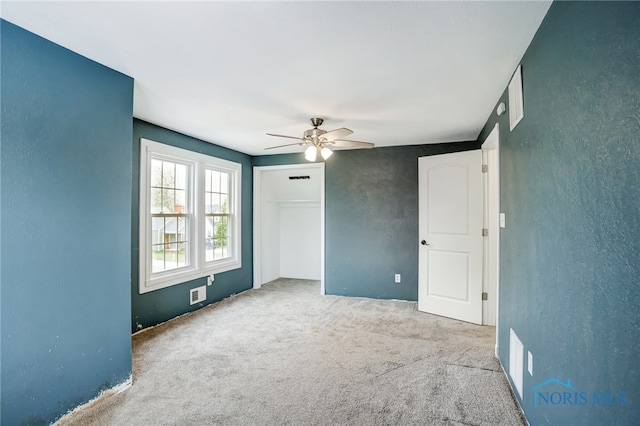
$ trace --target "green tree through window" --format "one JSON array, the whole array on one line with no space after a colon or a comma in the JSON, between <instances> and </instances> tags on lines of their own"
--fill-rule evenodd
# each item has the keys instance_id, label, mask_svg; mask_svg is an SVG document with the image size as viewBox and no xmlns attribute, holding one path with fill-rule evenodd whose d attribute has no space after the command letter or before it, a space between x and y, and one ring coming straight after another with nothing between
<instances>
[{"instance_id":1,"label":"green tree through window","mask_svg":"<svg viewBox=\"0 0 640 426\"><path fill-rule=\"evenodd\" d=\"M207 169L205 178L206 206L206 213L208 224L207 234L206 261L209 262L227 258L231 255L230 250L230 222L231 214L228 203L229 199L231 177L229 173L225 171L212 169Z\"/></svg>"}]
</instances>

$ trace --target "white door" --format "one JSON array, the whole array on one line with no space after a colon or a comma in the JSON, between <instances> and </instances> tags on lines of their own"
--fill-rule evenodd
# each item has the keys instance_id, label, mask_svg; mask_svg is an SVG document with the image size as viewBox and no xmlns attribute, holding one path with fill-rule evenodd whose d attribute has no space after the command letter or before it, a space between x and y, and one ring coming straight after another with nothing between
<instances>
[{"instance_id":1,"label":"white door","mask_svg":"<svg viewBox=\"0 0 640 426\"><path fill-rule=\"evenodd\" d=\"M420 242L419 267L418 310L482 325L482 279L483 251L482 228L483 219L482 192L482 154L480 150L432 156L419 158L419 228Z\"/></svg>"}]
</instances>

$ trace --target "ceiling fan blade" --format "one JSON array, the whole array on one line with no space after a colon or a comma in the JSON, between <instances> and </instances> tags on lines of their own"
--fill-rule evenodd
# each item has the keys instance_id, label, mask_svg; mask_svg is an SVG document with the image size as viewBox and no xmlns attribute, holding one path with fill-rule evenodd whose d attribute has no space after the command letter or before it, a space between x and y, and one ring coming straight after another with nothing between
<instances>
[{"instance_id":1,"label":"ceiling fan blade","mask_svg":"<svg viewBox=\"0 0 640 426\"><path fill-rule=\"evenodd\" d=\"M356 141L344 140L335 140L331 142L331 146L337 147L340 148L374 148L375 144L367 142Z\"/></svg>"},{"instance_id":2,"label":"ceiling fan blade","mask_svg":"<svg viewBox=\"0 0 640 426\"><path fill-rule=\"evenodd\" d=\"M331 131L330 131L321 135L321 138L324 138L329 141L333 141L349 135L353 133L354 132L349 129L345 128L341 128Z\"/></svg>"},{"instance_id":3,"label":"ceiling fan blade","mask_svg":"<svg viewBox=\"0 0 640 426\"><path fill-rule=\"evenodd\" d=\"M276 134L266 133L266 135L277 137L280 137L294 139L304 141L304 139L297 137L284 135Z\"/></svg>"},{"instance_id":4,"label":"ceiling fan blade","mask_svg":"<svg viewBox=\"0 0 640 426\"><path fill-rule=\"evenodd\" d=\"M299 145L304 145L307 143L303 142L297 142L299 143L294 143L282 145L269 147L265 148L265 150L267 150L272 149L285 147Z\"/></svg>"}]
</instances>

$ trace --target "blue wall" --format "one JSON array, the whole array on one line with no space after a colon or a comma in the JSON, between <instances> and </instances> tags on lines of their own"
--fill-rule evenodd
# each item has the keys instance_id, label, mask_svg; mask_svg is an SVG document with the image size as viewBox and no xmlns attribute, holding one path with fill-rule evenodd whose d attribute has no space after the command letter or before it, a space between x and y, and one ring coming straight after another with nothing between
<instances>
[{"instance_id":1,"label":"blue wall","mask_svg":"<svg viewBox=\"0 0 640 426\"><path fill-rule=\"evenodd\" d=\"M325 163L325 284L326 294L386 299L417 300L418 276L418 157L461 151L478 148L478 144L474 142L455 143L379 148L368 150L351 150L339 151ZM278 165L305 162L302 154L254 157L254 165ZM398 285L394 281L394 273L402 274L402 282Z\"/></svg>"},{"instance_id":2,"label":"blue wall","mask_svg":"<svg viewBox=\"0 0 640 426\"><path fill-rule=\"evenodd\" d=\"M417 301L418 283L418 251L419 245L418 222L418 157L454 152L477 148L477 144L472 142L383 148L339 152L326 164L326 256L325 285L327 294ZM394 273L402 274L402 282L398 285L394 281Z\"/></svg>"},{"instance_id":3,"label":"blue wall","mask_svg":"<svg viewBox=\"0 0 640 426\"><path fill-rule=\"evenodd\" d=\"M132 332L155 325L185 313L196 310L206 305L251 288L253 283L252 230L252 214L253 180L252 176L251 157L247 155L184 135L140 120L134 120L133 129L133 181L132 202L134 206L139 206L140 146L140 139L144 138L169 145L232 161L242 164L242 198L241 202L242 268L215 275L214 285L207 287L206 301L190 306L189 293L190 289L208 284L206 277L139 295L139 210L135 207L131 212L131 238L132 242L131 263L131 299L132 307L131 328Z\"/></svg>"},{"instance_id":4,"label":"blue wall","mask_svg":"<svg viewBox=\"0 0 640 426\"><path fill-rule=\"evenodd\" d=\"M2 424L46 424L102 391L124 381L131 375L131 340L129 326L130 309L131 159L133 80L30 33L5 21L1 21L1 208L1 260Z\"/></svg>"},{"instance_id":5,"label":"blue wall","mask_svg":"<svg viewBox=\"0 0 640 426\"><path fill-rule=\"evenodd\" d=\"M509 328L513 328L528 351L534 355L534 376L525 373L523 407L530 424L590 425L637 424L640 420L640 27L640 2L559 2L553 4L522 60L524 96L524 120L510 133L506 115L500 118L501 211L505 212L507 227L501 233L500 308L499 355L506 370L509 362ZM585 392L586 402L579 397L580 404L535 404L534 387L553 377L565 383L569 379L576 392ZM594 393L613 392L612 401L620 405L594 404ZM568 391L558 384L537 389L543 392ZM495 113L479 138L483 140L496 122ZM625 405L618 392L625 392Z\"/></svg>"}]
</instances>

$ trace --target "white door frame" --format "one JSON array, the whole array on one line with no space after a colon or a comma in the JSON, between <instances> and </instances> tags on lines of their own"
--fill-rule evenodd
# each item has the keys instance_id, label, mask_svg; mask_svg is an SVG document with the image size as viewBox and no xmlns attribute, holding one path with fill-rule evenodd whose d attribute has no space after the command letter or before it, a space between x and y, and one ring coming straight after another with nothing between
<instances>
[{"instance_id":1,"label":"white door frame","mask_svg":"<svg viewBox=\"0 0 640 426\"><path fill-rule=\"evenodd\" d=\"M280 165L274 166L253 166L253 278L253 288L257 289L261 287L262 283L261 246L262 225L261 221L262 209L262 173L270 171L281 170L308 169L313 168L320 169L320 214L321 220L320 239L321 243L320 254L320 261L321 269L320 273L321 289L321 294L325 295L325 167L324 163L311 163L307 164Z\"/></svg>"},{"instance_id":2,"label":"white door frame","mask_svg":"<svg viewBox=\"0 0 640 426\"><path fill-rule=\"evenodd\" d=\"M497 357L498 352L499 308L499 267L500 263L499 252L499 236L500 232L499 223L500 184L499 175L499 125L498 122L482 144L483 158L483 165L488 165L489 171L484 174L484 227L488 229L488 237L485 242L483 291L488 293L488 300L485 307L495 306L495 318L487 309L483 309L483 324L490 324L495 322L496 334L495 352Z\"/></svg>"}]
</instances>

